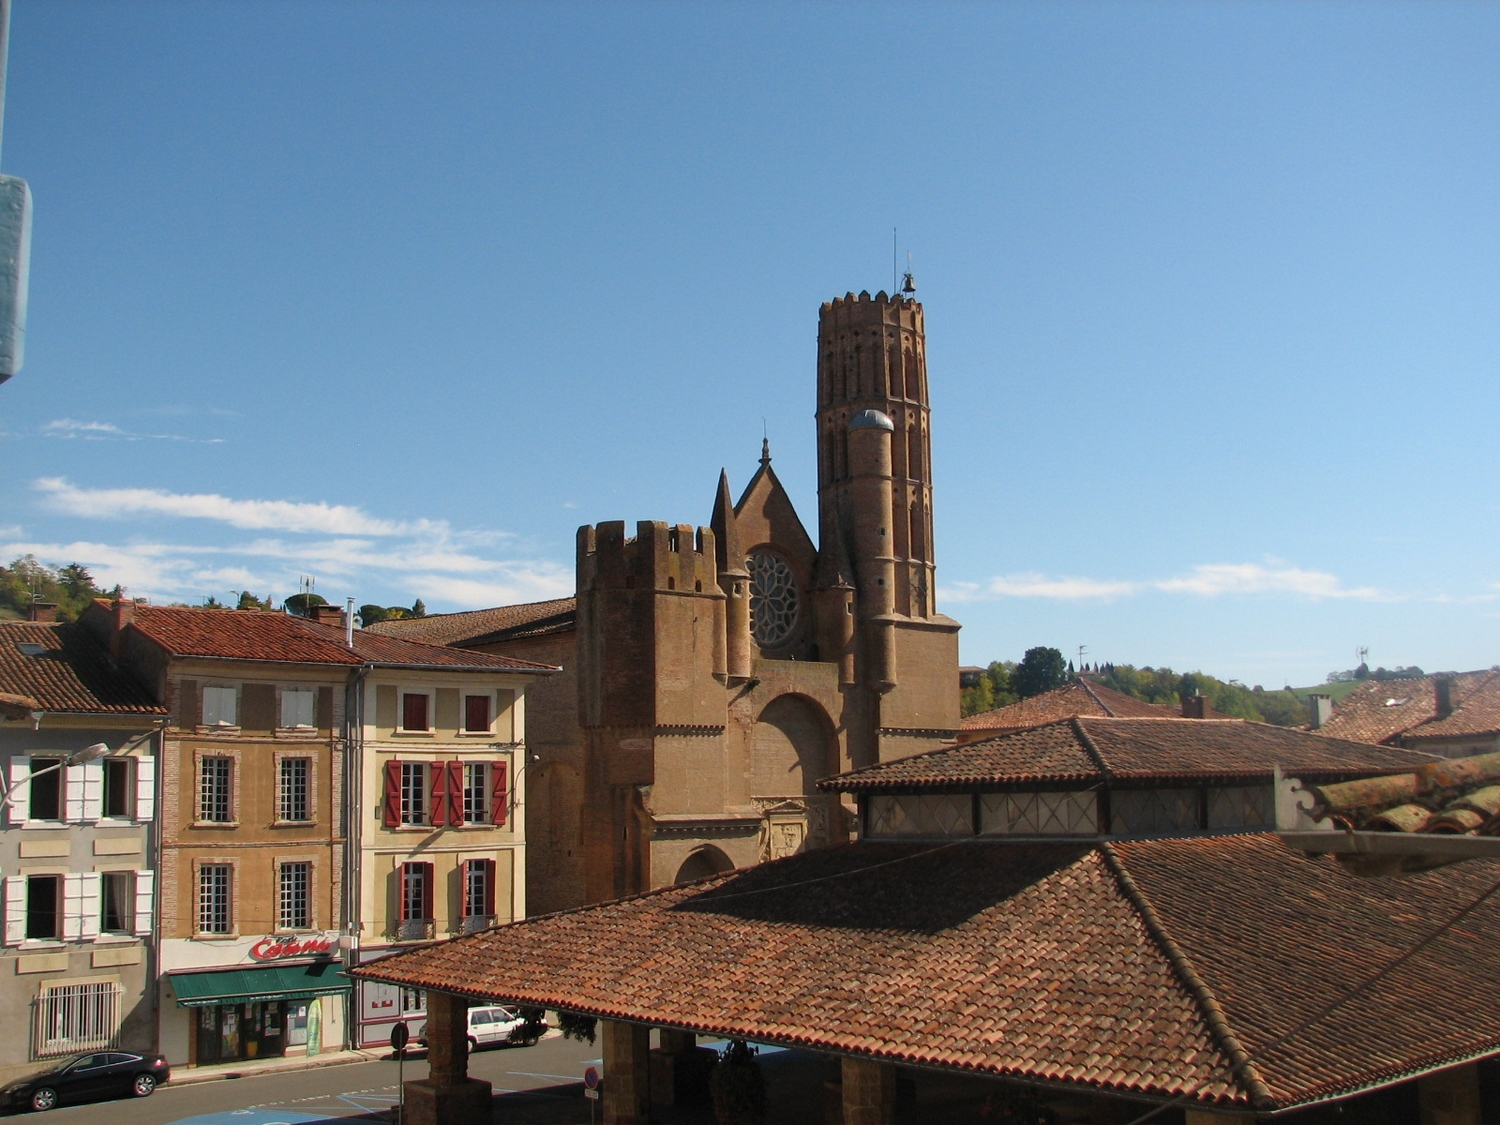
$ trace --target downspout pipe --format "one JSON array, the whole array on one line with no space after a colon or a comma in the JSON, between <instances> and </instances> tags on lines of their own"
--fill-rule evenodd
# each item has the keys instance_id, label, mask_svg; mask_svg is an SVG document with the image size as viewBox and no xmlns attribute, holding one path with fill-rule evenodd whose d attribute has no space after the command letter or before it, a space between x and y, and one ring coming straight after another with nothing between
<instances>
[{"instance_id":1,"label":"downspout pipe","mask_svg":"<svg viewBox=\"0 0 1500 1125\"><path fill-rule=\"evenodd\" d=\"M343 918L344 958L346 969L358 965L358 950L362 927L362 898L360 880L363 822L363 771L364 681L375 665L365 664L350 672L346 685L344 732L344 798L340 811L344 841ZM347 994L346 1037L351 1048L359 1047L358 1003L353 988Z\"/></svg>"}]
</instances>

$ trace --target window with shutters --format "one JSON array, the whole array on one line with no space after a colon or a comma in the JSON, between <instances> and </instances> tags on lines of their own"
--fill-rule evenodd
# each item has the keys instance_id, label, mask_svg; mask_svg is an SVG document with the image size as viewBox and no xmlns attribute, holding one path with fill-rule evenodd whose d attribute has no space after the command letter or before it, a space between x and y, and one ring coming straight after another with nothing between
<instances>
[{"instance_id":1,"label":"window with shutters","mask_svg":"<svg viewBox=\"0 0 1500 1125\"><path fill-rule=\"evenodd\" d=\"M491 798L488 763L463 763L463 784L462 807L464 824L481 825L490 823L490 808Z\"/></svg>"},{"instance_id":2,"label":"window with shutters","mask_svg":"<svg viewBox=\"0 0 1500 1125\"><path fill-rule=\"evenodd\" d=\"M492 924L495 916L496 862L485 858L465 861L463 870L464 888L464 912L462 929L465 933L485 928Z\"/></svg>"},{"instance_id":3,"label":"window with shutters","mask_svg":"<svg viewBox=\"0 0 1500 1125\"><path fill-rule=\"evenodd\" d=\"M103 817L129 819L134 813L134 801L133 760L128 758L106 758L101 763L103 774Z\"/></svg>"},{"instance_id":4,"label":"window with shutters","mask_svg":"<svg viewBox=\"0 0 1500 1125\"><path fill-rule=\"evenodd\" d=\"M121 935L132 934L136 929L134 915L136 893L135 872L105 872L101 878L100 921L100 933Z\"/></svg>"},{"instance_id":5,"label":"window with shutters","mask_svg":"<svg viewBox=\"0 0 1500 1125\"><path fill-rule=\"evenodd\" d=\"M492 724L491 707L491 696L486 695L465 695L465 732L470 733L489 733Z\"/></svg>"},{"instance_id":6,"label":"window with shutters","mask_svg":"<svg viewBox=\"0 0 1500 1125\"><path fill-rule=\"evenodd\" d=\"M311 898L312 864L308 862L284 862L279 867L279 925L281 929L311 929Z\"/></svg>"},{"instance_id":7,"label":"window with shutters","mask_svg":"<svg viewBox=\"0 0 1500 1125\"><path fill-rule=\"evenodd\" d=\"M200 758L198 821L212 823L232 823L232 798L233 758L221 755L211 755Z\"/></svg>"},{"instance_id":8,"label":"window with shutters","mask_svg":"<svg viewBox=\"0 0 1500 1125\"><path fill-rule=\"evenodd\" d=\"M51 757L31 757L30 762L30 772L28 804L28 818L34 820L62 820L62 759Z\"/></svg>"},{"instance_id":9,"label":"window with shutters","mask_svg":"<svg viewBox=\"0 0 1500 1125\"><path fill-rule=\"evenodd\" d=\"M434 882L433 865L425 862L406 862L400 866L400 914L396 936L401 940L423 940L434 936L433 906L434 902Z\"/></svg>"},{"instance_id":10,"label":"window with shutters","mask_svg":"<svg viewBox=\"0 0 1500 1125\"><path fill-rule=\"evenodd\" d=\"M400 812L399 823L406 825L422 825L428 823L427 784L428 763L422 762L401 762L400 767Z\"/></svg>"},{"instance_id":11,"label":"window with shutters","mask_svg":"<svg viewBox=\"0 0 1500 1125\"><path fill-rule=\"evenodd\" d=\"M280 727L286 729L312 730L316 724L316 688L282 688L280 695Z\"/></svg>"},{"instance_id":12,"label":"window with shutters","mask_svg":"<svg viewBox=\"0 0 1500 1125\"><path fill-rule=\"evenodd\" d=\"M32 875L26 877L25 926L25 940L57 940L61 935L62 877L57 875Z\"/></svg>"},{"instance_id":13,"label":"window with shutters","mask_svg":"<svg viewBox=\"0 0 1500 1125\"><path fill-rule=\"evenodd\" d=\"M410 732L424 732L431 730L430 717L430 696L426 693L402 693L402 730Z\"/></svg>"},{"instance_id":14,"label":"window with shutters","mask_svg":"<svg viewBox=\"0 0 1500 1125\"><path fill-rule=\"evenodd\" d=\"M306 757L282 757L279 762L278 779L278 819L283 822L306 822L311 820L310 797L311 759Z\"/></svg>"},{"instance_id":15,"label":"window with shutters","mask_svg":"<svg viewBox=\"0 0 1500 1125\"><path fill-rule=\"evenodd\" d=\"M198 932L206 934L228 934L232 932L232 866L228 864L203 864L198 871Z\"/></svg>"},{"instance_id":16,"label":"window with shutters","mask_svg":"<svg viewBox=\"0 0 1500 1125\"><path fill-rule=\"evenodd\" d=\"M238 693L235 687L210 685L203 688L202 723L207 726L220 726L229 727L236 726L238 717L237 712Z\"/></svg>"}]
</instances>

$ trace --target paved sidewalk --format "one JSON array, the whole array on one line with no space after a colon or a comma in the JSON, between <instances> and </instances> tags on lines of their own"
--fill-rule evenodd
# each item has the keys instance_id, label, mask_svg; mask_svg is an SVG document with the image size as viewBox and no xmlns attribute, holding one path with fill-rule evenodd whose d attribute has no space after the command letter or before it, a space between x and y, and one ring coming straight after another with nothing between
<instances>
[{"instance_id":1,"label":"paved sidewalk","mask_svg":"<svg viewBox=\"0 0 1500 1125\"><path fill-rule=\"evenodd\" d=\"M311 1057L271 1058L192 1068L186 1067L173 1067L170 1080L171 1086L178 1086L247 1077L282 1071L299 1071L315 1068L381 1060L393 1057L388 1047L325 1052ZM408 1062L414 1057L411 1051L407 1053Z\"/></svg>"}]
</instances>

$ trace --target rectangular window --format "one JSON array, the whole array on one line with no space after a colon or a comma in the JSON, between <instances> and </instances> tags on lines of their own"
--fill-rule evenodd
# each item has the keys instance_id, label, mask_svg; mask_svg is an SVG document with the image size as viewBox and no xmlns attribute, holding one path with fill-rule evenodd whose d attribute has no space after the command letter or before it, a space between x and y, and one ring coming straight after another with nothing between
<instances>
[{"instance_id":1,"label":"rectangular window","mask_svg":"<svg viewBox=\"0 0 1500 1125\"><path fill-rule=\"evenodd\" d=\"M43 985L34 1006L33 1053L37 1059L71 1054L83 1051L114 1047L120 1023L119 1009L124 987L116 981L66 985Z\"/></svg>"},{"instance_id":2,"label":"rectangular window","mask_svg":"<svg viewBox=\"0 0 1500 1125\"><path fill-rule=\"evenodd\" d=\"M103 801L103 816L113 818L130 818L133 814L133 798L132 760L127 758L107 758L102 761L104 786Z\"/></svg>"},{"instance_id":3,"label":"rectangular window","mask_svg":"<svg viewBox=\"0 0 1500 1125\"><path fill-rule=\"evenodd\" d=\"M463 768L463 823L476 825L489 823L490 815L489 769L486 763L464 763Z\"/></svg>"},{"instance_id":4,"label":"rectangular window","mask_svg":"<svg viewBox=\"0 0 1500 1125\"><path fill-rule=\"evenodd\" d=\"M227 864L206 864L199 867L198 922L198 931L207 934L231 934L231 909L232 867Z\"/></svg>"},{"instance_id":5,"label":"rectangular window","mask_svg":"<svg viewBox=\"0 0 1500 1125\"><path fill-rule=\"evenodd\" d=\"M237 726L237 692L234 687L224 686L206 686L203 690L203 724L210 726Z\"/></svg>"},{"instance_id":6,"label":"rectangular window","mask_svg":"<svg viewBox=\"0 0 1500 1125\"><path fill-rule=\"evenodd\" d=\"M400 824L419 825L427 823L427 762L401 762L400 765L401 773L400 810Z\"/></svg>"},{"instance_id":7,"label":"rectangular window","mask_svg":"<svg viewBox=\"0 0 1500 1125\"><path fill-rule=\"evenodd\" d=\"M493 860L470 860L464 864L464 916L466 920L479 918L487 921L494 913L495 865Z\"/></svg>"},{"instance_id":8,"label":"rectangular window","mask_svg":"<svg viewBox=\"0 0 1500 1125\"><path fill-rule=\"evenodd\" d=\"M232 793L233 759L227 756L208 756L200 759L199 820L204 822L227 823L232 821Z\"/></svg>"},{"instance_id":9,"label":"rectangular window","mask_svg":"<svg viewBox=\"0 0 1500 1125\"><path fill-rule=\"evenodd\" d=\"M117 934L131 934L135 930L133 914L136 892L134 872L107 872L102 875L100 929L102 933Z\"/></svg>"},{"instance_id":10,"label":"rectangular window","mask_svg":"<svg viewBox=\"0 0 1500 1125\"><path fill-rule=\"evenodd\" d=\"M29 782L28 817L34 820L60 820L62 816L61 803L61 787L62 771L60 758L34 757L29 760L32 778ZM44 769L52 772L41 773Z\"/></svg>"},{"instance_id":11,"label":"rectangular window","mask_svg":"<svg viewBox=\"0 0 1500 1125\"><path fill-rule=\"evenodd\" d=\"M51 875L33 875L26 878L26 918L25 939L30 940L56 940L60 937L61 876Z\"/></svg>"},{"instance_id":12,"label":"rectangular window","mask_svg":"<svg viewBox=\"0 0 1500 1125\"><path fill-rule=\"evenodd\" d=\"M280 727L289 729L293 728L310 729L315 727L316 690L311 688L284 688L281 692L281 716Z\"/></svg>"},{"instance_id":13,"label":"rectangular window","mask_svg":"<svg viewBox=\"0 0 1500 1125\"><path fill-rule=\"evenodd\" d=\"M303 757L291 758L280 759L278 806L278 816L281 821L301 822L310 821L310 785L311 759Z\"/></svg>"},{"instance_id":14,"label":"rectangular window","mask_svg":"<svg viewBox=\"0 0 1500 1125\"><path fill-rule=\"evenodd\" d=\"M280 889L279 923L282 929L311 929L311 889L312 865L308 862L290 862L281 864L279 877Z\"/></svg>"},{"instance_id":15,"label":"rectangular window","mask_svg":"<svg viewBox=\"0 0 1500 1125\"><path fill-rule=\"evenodd\" d=\"M465 695L465 731L479 733L489 731L491 726L491 699L489 695Z\"/></svg>"},{"instance_id":16,"label":"rectangular window","mask_svg":"<svg viewBox=\"0 0 1500 1125\"><path fill-rule=\"evenodd\" d=\"M402 729L408 731L430 731L429 716L429 696L425 693L402 693Z\"/></svg>"},{"instance_id":17,"label":"rectangular window","mask_svg":"<svg viewBox=\"0 0 1500 1125\"><path fill-rule=\"evenodd\" d=\"M420 862L410 862L402 864L401 920L405 922L416 922L432 920L432 864Z\"/></svg>"}]
</instances>

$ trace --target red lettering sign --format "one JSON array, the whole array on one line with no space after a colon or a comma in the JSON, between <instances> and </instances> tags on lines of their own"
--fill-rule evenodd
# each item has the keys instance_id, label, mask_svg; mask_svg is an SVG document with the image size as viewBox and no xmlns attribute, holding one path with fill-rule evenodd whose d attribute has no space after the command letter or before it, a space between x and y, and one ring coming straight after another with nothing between
<instances>
[{"instance_id":1,"label":"red lettering sign","mask_svg":"<svg viewBox=\"0 0 1500 1125\"><path fill-rule=\"evenodd\" d=\"M249 953L254 960L263 961L297 957L329 954L336 945L336 939L315 936L306 938L286 937L270 937L262 939L250 948Z\"/></svg>"}]
</instances>

